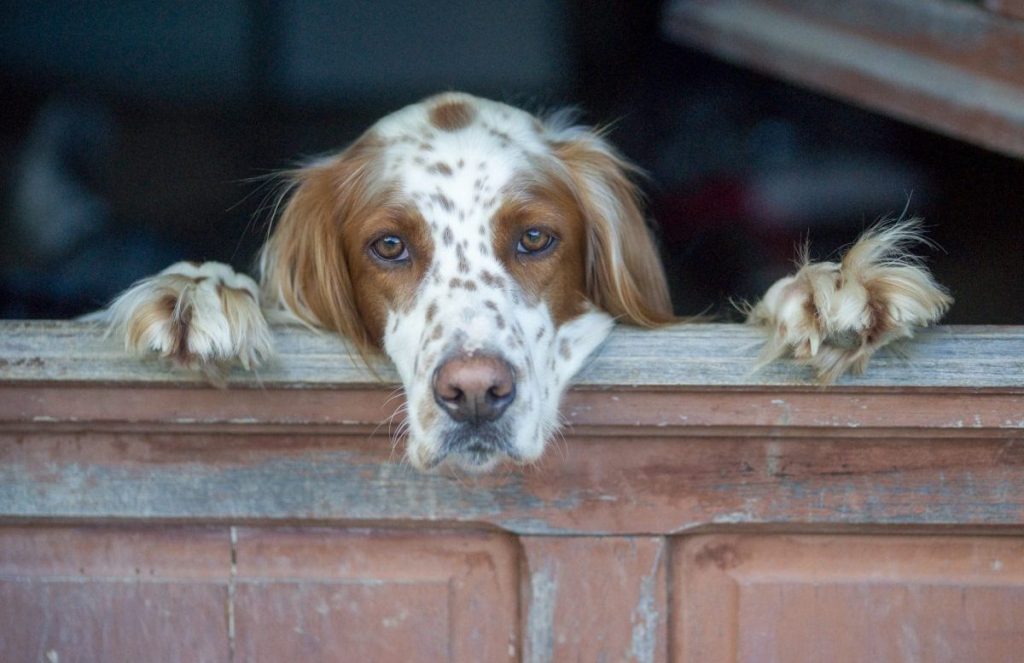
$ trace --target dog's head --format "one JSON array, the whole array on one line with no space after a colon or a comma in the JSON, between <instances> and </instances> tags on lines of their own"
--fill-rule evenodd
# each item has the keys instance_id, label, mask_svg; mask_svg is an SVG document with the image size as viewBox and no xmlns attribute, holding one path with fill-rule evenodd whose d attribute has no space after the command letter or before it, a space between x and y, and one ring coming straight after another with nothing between
<instances>
[{"instance_id":1,"label":"dog's head","mask_svg":"<svg viewBox=\"0 0 1024 663\"><path fill-rule=\"evenodd\" d=\"M598 134L555 118L544 120L503 104L454 93L433 97L383 118L344 152L297 171L294 189L262 255L264 292L302 319L345 335L364 353L382 349L398 369L408 400L408 459L418 468L431 468L446 460L468 469L487 470L505 456L524 463L538 458L558 422L558 403L570 379L607 334L614 319L652 327L672 317L662 268L628 176L630 168Z\"/></svg>"}]
</instances>

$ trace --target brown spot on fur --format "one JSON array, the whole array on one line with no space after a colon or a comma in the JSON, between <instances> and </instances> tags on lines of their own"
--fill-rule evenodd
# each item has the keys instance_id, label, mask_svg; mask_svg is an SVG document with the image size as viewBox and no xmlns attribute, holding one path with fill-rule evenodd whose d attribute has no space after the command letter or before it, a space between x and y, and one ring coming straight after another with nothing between
<instances>
[{"instance_id":1,"label":"brown spot on fur","mask_svg":"<svg viewBox=\"0 0 1024 663\"><path fill-rule=\"evenodd\" d=\"M469 291L474 291L478 288L477 287L474 281L470 280L466 280L464 283L464 288Z\"/></svg>"},{"instance_id":2,"label":"brown spot on fur","mask_svg":"<svg viewBox=\"0 0 1024 663\"><path fill-rule=\"evenodd\" d=\"M438 307L436 302L431 302L427 309L426 314L426 322L428 323L432 322L438 311Z\"/></svg>"},{"instance_id":3,"label":"brown spot on fur","mask_svg":"<svg viewBox=\"0 0 1024 663\"><path fill-rule=\"evenodd\" d=\"M487 270L483 270L480 276L481 280L488 286L499 288L504 288L505 282L503 277L493 274Z\"/></svg>"},{"instance_id":4,"label":"brown spot on fur","mask_svg":"<svg viewBox=\"0 0 1024 663\"><path fill-rule=\"evenodd\" d=\"M188 341L193 315L193 308L191 302L186 299L179 304L176 298L165 296L162 302L164 306L172 306L172 314L170 318L170 333L172 340L172 347L169 354L176 361L182 364L190 364L191 357L188 346ZM175 300L173 305L170 304L169 300Z\"/></svg>"},{"instance_id":5,"label":"brown spot on fur","mask_svg":"<svg viewBox=\"0 0 1024 663\"><path fill-rule=\"evenodd\" d=\"M431 200L438 203L445 211L451 212L455 207L453 201L444 194L439 191L430 195Z\"/></svg>"},{"instance_id":6,"label":"brown spot on fur","mask_svg":"<svg viewBox=\"0 0 1024 663\"><path fill-rule=\"evenodd\" d=\"M868 307L871 318L871 323L865 334L866 343L873 344L890 331L896 326L889 313L888 307L883 295L884 290L873 283L869 282L864 285L867 292Z\"/></svg>"},{"instance_id":7,"label":"brown spot on fur","mask_svg":"<svg viewBox=\"0 0 1024 663\"><path fill-rule=\"evenodd\" d=\"M493 238L492 251L503 263L515 282L519 284L528 301L545 300L557 326L586 311L586 260L587 246L586 225L572 189L553 178L549 185L534 183L525 187L526 195L508 200L499 207L491 222ZM519 239L526 230L539 227L559 239L552 248L535 256L522 256L515 252Z\"/></svg>"},{"instance_id":8,"label":"brown spot on fur","mask_svg":"<svg viewBox=\"0 0 1024 663\"><path fill-rule=\"evenodd\" d=\"M433 107L429 113L429 120L436 128L446 131L453 132L466 127L472 122L476 114L476 110L469 104L463 101L454 100L441 103Z\"/></svg>"},{"instance_id":9,"label":"brown spot on fur","mask_svg":"<svg viewBox=\"0 0 1024 663\"><path fill-rule=\"evenodd\" d=\"M437 340L441 338L444 332L443 325L439 323L434 328L431 334L431 340Z\"/></svg>"},{"instance_id":10,"label":"brown spot on fur","mask_svg":"<svg viewBox=\"0 0 1024 663\"><path fill-rule=\"evenodd\" d=\"M442 162L437 162L428 168L428 172L435 174L440 174L446 176L452 176L453 171L450 166Z\"/></svg>"},{"instance_id":11,"label":"brown spot on fur","mask_svg":"<svg viewBox=\"0 0 1024 663\"><path fill-rule=\"evenodd\" d=\"M500 329L505 329L506 323L504 318L501 314L496 314L495 318L495 322L499 330Z\"/></svg>"},{"instance_id":12,"label":"brown spot on fur","mask_svg":"<svg viewBox=\"0 0 1024 663\"><path fill-rule=\"evenodd\" d=\"M380 183L379 160L384 141L369 132L338 156L295 172L296 186L265 248L268 268L265 279L266 292L280 293L280 302L306 322L342 334L355 343L361 354L378 351L389 311L408 307L431 261L433 247L427 223L414 208L394 204L394 190ZM407 266L384 268L367 254L365 247L375 234L398 232L405 240L414 259Z\"/></svg>"},{"instance_id":13,"label":"brown spot on fur","mask_svg":"<svg viewBox=\"0 0 1024 663\"><path fill-rule=\"evenodd\" d=\"M512 142L512 137L508 133L496 129L492 127L488 130L491 136L498 138L502 142L503 146L507 146L508 143Z\"/></svg>"},{"instance_id":14,"label":"brown spot on fur","mask_svg":"<svg viewBox=\"0 0 1024 663\"><path fill-rule=\"evenodd\" d=\"M219 296L223 298L228 293L243 295L247 296L255 301L255 298L252 292L245 288L236 288L228 286L222 282L219 282L216 289Z\"/></svg>"},{"instance_id":15,"label":"brown spot on fur","mask_svg":"<svg viewBox=\"0 0 1024 663\"><path fill-rule=\"evenodd\" d=\"M449 284L449 288L454 290L462 287L462 280L456 277L450 280Z\"/></svg>"},{"instance_id":16,"label":"brown spot on fur","mask_svg":"<svg viewBox=\"0 0 1024 663\"><path fill-rule=\"evenodd\" d=\"M567 360L571 360L571 348L570 344L567 339L563 338L559 344L559 354L563 359Z\"/></svg>"},{"instance_id":17,"label":"brown spot on fur","mask_svg":"<svg viewBox=\"0 0 1024 663\"><path fill-rule=\"evenodd\" d=\"M453 233L450 227L446 226L442 234L442 240L445 246L451 246L454 241Z\"/></svg>"}]
</instances>

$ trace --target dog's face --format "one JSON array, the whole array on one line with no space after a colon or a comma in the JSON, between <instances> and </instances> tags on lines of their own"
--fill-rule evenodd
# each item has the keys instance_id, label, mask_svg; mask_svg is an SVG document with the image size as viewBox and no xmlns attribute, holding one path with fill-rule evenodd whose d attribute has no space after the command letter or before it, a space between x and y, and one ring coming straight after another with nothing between
<instances>
[{"instance_id":1,"label":"dog's face","mask_svg":"<svg viewBox=\"0 0 1024 663\"><path fill-rule=\"evenodd\" d=\"M538 458L558 423L558 403L571 378L608 333L615 317L650 326L671 318L662 270L621 159L594 132L539 119L508 106L460 94L446 94L412 105L381 120L345 152L298 171L294 191L263 255L265 292L306 321L343 333L365 352L382 348L396 366L406 392L408 432L407 457L418 468L432 468L445 461L473 470L487 470L505 457L526 463Z\"/></svg>"}]
</instances>

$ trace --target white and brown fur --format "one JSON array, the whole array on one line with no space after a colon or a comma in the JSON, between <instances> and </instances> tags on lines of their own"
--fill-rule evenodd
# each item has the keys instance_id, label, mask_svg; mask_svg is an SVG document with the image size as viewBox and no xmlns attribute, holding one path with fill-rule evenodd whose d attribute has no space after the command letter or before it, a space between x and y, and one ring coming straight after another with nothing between
<instances>
[{"instance_id":1,"label":"white and brown fur","mask_svg":"<svg viewBox=\"0 0 1024 663\"><path fill-rule=\"evenodd\" d=\"M260 257L260 285L218 263L180 263L135 285L112 304L109 318L133 353L156 353L188 367L207 369L236 361L251 368L273 353L265 313L279 312L346 337L363 355L383 351L396 366L408 401L407 459L421 469L448 463L483 471L505 458L527 463L538 458L558 425L558 404L572 377L617 322L652 327L673 321L666 280L630 177L632 168L597 132L568 123L563 115L542 119L506 105L455 92L431 97L383 118L346 150L293 172L293 188ZM848 370L862 370L875 349L937 319L952 301L905 248L919 237L913 225L895 225L868 233L839 263L805 264L796 275L779 281L750 312L748 321L769 331L764 361L790 353L813 364L826 381ZM495 421L469 423L449 417L438 397L437 376L454 358L490 357L503 365L514 383L514 399ZM375 250L382 238L400 239L405 259L385 261ZM522 252L526 232L552 241L543 251Z\"/></svg>"}]
</instances>

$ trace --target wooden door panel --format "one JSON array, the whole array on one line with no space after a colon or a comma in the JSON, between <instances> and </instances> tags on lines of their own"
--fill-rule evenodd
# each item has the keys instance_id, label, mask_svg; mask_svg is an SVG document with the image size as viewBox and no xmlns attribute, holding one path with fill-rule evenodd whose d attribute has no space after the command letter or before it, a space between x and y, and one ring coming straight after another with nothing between
<instances>
[{"instance_id":1,"label":"wooden door panel","mask_svg":"<svg viewBox=\"0 0 1024 663\"><path fill-rule=\"evenodd\" d=\"M452 531L338 530L313 528L289 529L241 529L237 531L234 617L237 660L254 661L440 661L487 661L518 660L519 558L513 539L502 535Z\"/></svg>"},{"instance_id":2,"label":"wooden door panel","mask_svg":"<svg viewBox=\"0 0 1024 663\"><path fill-rule=\"evenodd\" d=\"M50 663L109 661L194 661L203 663L230 660L227 616L230 549L227 530L184 528L161 530L149 528L10 528L0 528L0 661L44 661Z\"/></svg>"},{"instance_id":3,"label":"wooden door panel","mask_svg":"<svg viewBox=\"0 0 1024 663\"><path fill-rule=\"evenodd\" d=\"M887 661L1017 661L1024 648L1024 541L1017 538L874 536L743 536L707 535L684 539L673 556L675 635L673 647L678 661L816 661L877 663Z\"/></svg>"}]
</instances>

